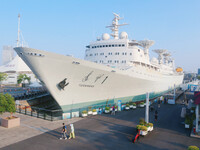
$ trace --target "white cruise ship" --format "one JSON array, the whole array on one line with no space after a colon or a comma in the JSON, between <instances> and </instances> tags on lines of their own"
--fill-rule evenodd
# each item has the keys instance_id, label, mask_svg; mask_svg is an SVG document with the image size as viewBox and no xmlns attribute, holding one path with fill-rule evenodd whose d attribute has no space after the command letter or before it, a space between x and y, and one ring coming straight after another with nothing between
<instances>
[{"instance_id":1,"label":"white cruise ship","mask_svg":"<svg viewBox=\"0 0 200 150\"><path fill-rule=\"evenodd\" d=\"M114 12L114 18L111 26L107 26L112 30L112 34L103 33L102 38L98 38L95 42L91 42L86 48L85 56L85 60L80 59L69 56L61 55L45 51L23 47L16 47L15 49L17 53L24 61L38 78L43 83L54 98L61 107L64 113L71 110L90 106L95 106L105 104L115 104L120 100L124 103L131 101L140 101L145 99L147 91L150 93L150 98L154 98L163 94L173 89L175 85L177 87L183 82L183 74L181 68L175 70L174 61L170 56L170 53L163 49L157 49L153 51L158 54L158 58L149 58L149 47L155 43L149 40L139 41L128 39L128 34L124 32L119 33L118 27L127 24L119 24L118 22L121 18L116 14Z\"/></svg>"}]
</instances>

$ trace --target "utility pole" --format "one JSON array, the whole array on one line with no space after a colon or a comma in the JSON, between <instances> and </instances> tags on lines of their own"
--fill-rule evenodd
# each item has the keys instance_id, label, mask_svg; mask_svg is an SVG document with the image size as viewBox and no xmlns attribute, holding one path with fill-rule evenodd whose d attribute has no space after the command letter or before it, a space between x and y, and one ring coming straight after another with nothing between
<instances>
[{"instance_id":1,"label":"utility pole","mask_svg":"<svg viewBox=\"0 0 200 150\"><path fill-rule=\"evenodd\" d=\"M149 123L149 92L147 92L146 95L146 105L145 118L145 122L148 123Z\"/></svg>"}]
</instances>

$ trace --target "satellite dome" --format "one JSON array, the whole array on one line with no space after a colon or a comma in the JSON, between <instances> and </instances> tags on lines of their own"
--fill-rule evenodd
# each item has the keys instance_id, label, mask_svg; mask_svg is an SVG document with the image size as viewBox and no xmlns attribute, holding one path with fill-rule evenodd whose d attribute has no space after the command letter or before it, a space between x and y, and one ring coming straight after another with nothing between
<instances>
[{"instance_id":1,"label":"satellite dome","mask_svg":"<svg viewBox=\"0 0 200 150\"><path fill-rule=\"evenodd\" d=\"M151 59L151 62L153 62L151 63L158 64L158 59L154 57Z\"/></svg>"},{"instance_id":2,"label":"satellite dome","mask_svg":"<svg viewBox=\"0 0 200 150\"><path fill-rule=\"evenodd\" d=\"M102 39L105 40L109 40L110 39L110 35L108 33L104 33L102 36Z\"/></svg>"},{"instance_id":3,"label":"satellite dome","mask_svg":"<svg viewBox=\"0 0 200 150\"><path fill-rule=\"evenodd\" d=\"M128 34L125 32L121 32L120 35L120 39L128 39Z\"/></svg>"}]
</instances>

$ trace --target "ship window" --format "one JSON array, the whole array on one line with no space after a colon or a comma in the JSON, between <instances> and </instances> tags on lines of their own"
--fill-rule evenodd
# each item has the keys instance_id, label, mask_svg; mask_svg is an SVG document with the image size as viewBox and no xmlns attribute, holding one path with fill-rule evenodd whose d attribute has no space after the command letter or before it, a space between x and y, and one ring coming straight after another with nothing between
<instances>
[{"instance_id":1,"label":"ship window","mask_svg":"<svg viewBox=\"0 0 200 150\"><path fill-rule=\"evenodd\" d=\"M126 46L124 45L126 44L122 44L122 47Z\"/></svg>"},{"instance_id":2,"label":"ship window","mask_svg":"<svg viewBox=\"0 0 200 150\"><path fill-rule=\"evenodd\" d=\"M121 47L121 44L119 44L119 47Z\"/></svg>"},{"instance_id":3,"label":"ship window","mask_svg":"<svg viewBox=\"0 0 200 150\"><path fill-rule=\"evenodd\" d=\"M124 54L127 55L127 53Z\"/></svg>"},{"instance_id":4,"label":"ship window","mask_svg":"<svg viewBox=\"0 0 200 150\"><path fill-rule=\"evenodd\" d=\"M89 56L93 56L91 53Z\"/></svg>"},{"instance_id":5,"label":"ship window","mask_svg":"<svg viewBox=\"0 0 200 150\"><path fill-rule=\"evenodd\" d=\"M87 47L86 45L86 48L90 48L89 44Z\"/></svg>"},{"instance_id":6,"label":"ship window","mask_svg":"<svg viewBox=\"0 0 200 150\"><path fill-rule=\"evenodd\" d=\"M116 43L115 47L119 46L117 45Z\"/></svg>"},{"instance_id":7,"label":"ship window","mask_svg":"<svg viewBox=\"0 0 200 150\"><path fill-rule=\"evenodd\" d=\"M108 46L111 47L111 45Z\"/></svg>"},{"instance_id":8,"label":"ship window","mask_svg":"<svg viewBox=\"0 0 200 150\"><path fill-rule=\"evenodd\" d=\"M36 57L37 53L35 53L35 55Z\"/></svg>"},{"instance_id":9,"label":"ship window","mask_svg":"<svg viewBox=\"0 0 200 150\"><path fill-rule=\"evenodd\" d=\"M105 47L105 45L102 46Z\"/></svg>"},{"instance_id":10,"label":"ship window","mask_svg":"<svg viewBox=\"0 0 200 150\"><path fill-rule=\"evenodd\" d=\"M138 52L140 52L140 49L138 49Z\"/></svg>"},{"instance_id":11,"label":"ship window","mask_svg":"<svg viewBox=\"0 0 200 150\"><path fill-rule=\"evenodd\" d=\"M108 47L108 45L105 46Z\"/></svg>"},{"instance_id":12,"label":"ship window","mask_svg":"<svg viewBox=\"0 0 200 150\"><path fill-rule=\"evenodd\" d=\"M33 55L33 53L30 54Z\"/></svg>"},{"instance_id":13,"label":"ship window","mask_svg":"<svg viewBox=\"0 0 200 150\"><path fill-rule=\"evenodd\" d=\"M99 46L96 47L99 48Z\"/></svg>"},{"instance_id":14,"label":"ship window","mask_svg":"<svg viewBox=\"0 0 200 150\"><path fill-rule=\"evenodd\" d=\"M124 55L124 53L121 54Z\"/></svg>"},{"instance_id":15,"label":"ship window","mask_svg":"<svg viewBox=\"0 0 200 150\"><path fill-rule=\"evenodd\" d=\"M132 53L129 54L132 55Z\"/></svg>"},{"instance_id":16,"label":"ship window","mask_svg":"<svg viewBox=\"0 0 200 150\"><path fill-rule=\"evenodd\" d=\"M115 60L115 63L119 63L119 60Z\"/></svg>"},{"instance_id":17,"label":"ship window","mask_svg":"<svg viewBox=\"0 0 200 150\"><path fill-rule=\"evenodd\" d=\"M94 48L94 46L91 47Z\"/></svg>"},{"instance_id":18,"label":"ship window","mask_svg":"<svg viewBox=\"0 0 200 150\"><path fill-rule=\"evenodd\" d=\"M93 47L96 48L96 46Z\"/></svg>"},{"instance_id":19,"label":"ship window","mask_svg":"<svg viewBox=\"0 0 200 150\"><path fill-rule=\"evenodd\" d=\"M104 53L100 53L100 55L104 55Z\"/></svg>"},{"instance_id":20,"label":"ship window","mask_svg":"<svg viewBox=\"0 0 200 150\"><path fill-rule=\"evenodd\" d=\"M111 46L114 47L114 45Z\"/></svg>"},{"instance_id":21,"label":"ship window","mask_svg":"<svg viewBox=\"0 0 200 150\"><path fill-rule=\"evenodd\" d=\"M101 49L102 45L100 45L100 47Z\"/></svg>"},{"instance_id":22,"label":"ship window","mask_svg":"<svg viewBox=\"0 0 200 150\"><path fill-rule=\"evenodd\" d=\"M88 56L87 54L86 57Z\"/></svg>"}]
</instances>

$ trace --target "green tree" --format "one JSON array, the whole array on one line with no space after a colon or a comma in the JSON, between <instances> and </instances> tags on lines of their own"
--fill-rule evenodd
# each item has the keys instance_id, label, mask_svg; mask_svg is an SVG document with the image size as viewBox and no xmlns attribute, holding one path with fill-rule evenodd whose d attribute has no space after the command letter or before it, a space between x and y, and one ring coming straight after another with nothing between
<instances>
[{"instance_id":1,"label":"green tree","mask_svg":"<svg viewBox=\"0 0 200 150\"><path fill-rule=\"evenodd\" d=\"M200 80L200 75L199 76L198 74L197 79Z\"/></svg>"},{"instance_id":2,"label":"green tree","mask_svg":"<svg viewBox=\"0 0 200 150\"><path fill-rule=\"evenodd\" d=\"M32 79L25 74L19 74L17 78L17 82L18 84L23 83L25 83L26 79L29 83L30 85L30 80Z\"/></svg>"},{"instance_id":3,"label":"green tree","mask_svg":"<svg viewBox=\"0 0 200 150\"><path fill-rule=\"evenodd\" d=\"M0 87L2 82L2 81L7 80L8 75L5 73L0 72Z\"/></svg>"},{"instance_id":4,"label":"green tree","mask_svg":"<svg viewBox=\"0 0 200 150\"><path fill-rule=\"evenodd\" d=\"M14 98L12 97L13 96L7 93L4 95L7 102L6 111L7 113L8 111L11 115L12 118L12 114L16 112L15 103Z\"/></svg>"},{"instance_id":5,"label":"green tree","mask_svg":"<svg viewBox=\"0 0 200 150\"><path fill-rule=\"evenodd\" d=\"M0 114L4 113L5 111L6 113L7 102L5 97L4 94L0 93Z\"/></svg>"}]
</instances>

